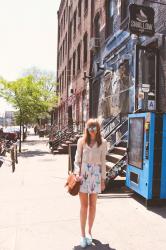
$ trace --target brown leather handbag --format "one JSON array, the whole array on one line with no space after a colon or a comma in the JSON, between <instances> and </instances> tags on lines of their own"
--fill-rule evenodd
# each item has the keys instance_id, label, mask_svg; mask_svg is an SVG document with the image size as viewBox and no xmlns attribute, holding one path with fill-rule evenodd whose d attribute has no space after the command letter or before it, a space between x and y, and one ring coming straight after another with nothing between
<instances>
[{"instance_id":1,"label":"brown leather handbag","mask_svg":"<svg viewBox=\"0 0 166 250\"><path fill-rule=\"evenodd\" d=\"M67 181L65 186L67 186L67 189L69 193L73 196L75 196L79 193L80 185L80 181L76 181L76 179L75 174L71 173L70 175L69 173L69 177L68 175Z\"/></svg>"}]
</instances>

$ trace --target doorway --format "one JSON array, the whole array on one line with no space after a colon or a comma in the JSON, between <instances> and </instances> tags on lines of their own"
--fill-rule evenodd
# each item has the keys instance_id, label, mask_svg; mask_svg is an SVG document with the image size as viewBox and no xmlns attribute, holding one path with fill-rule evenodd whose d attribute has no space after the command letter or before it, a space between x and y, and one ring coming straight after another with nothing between
<instances>
[{"instance_id":1,"label":"doorway","mask_svg":"<svg viewBox=\"0 0 166 250\"><path fill-rule=\"evenodd\" d=\"M69 106L68 109L68 126L69 126L73 125L73 121L72 112L72 106Z\"/></svg>"}]
</instances>

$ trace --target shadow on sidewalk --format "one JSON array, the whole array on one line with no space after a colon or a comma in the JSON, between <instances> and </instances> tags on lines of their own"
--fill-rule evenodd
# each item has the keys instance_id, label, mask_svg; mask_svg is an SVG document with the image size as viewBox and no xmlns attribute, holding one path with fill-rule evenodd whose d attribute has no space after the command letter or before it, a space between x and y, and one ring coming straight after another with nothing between
<instances>
[{"instance_id":1,"label":"shadow on sidewalk","mask_svg":"<svg viewBox=\"0 0 166 250\"><path fill-rule=\"evenodd\" d=\"M145 200L146 202L145 198L144 198L140 195L136 193L133 194L133 199L140 204L146 208L144 209L148 209L146 210L154 213L157 214L165 219L166 217L166 204L160 205L158 205L146 207L146 203Z\"/></svg>"},{"instance_id":2,"label":"shadow on sidewalk","mask_svg":"<svg viewBox=\"0 0 166 250\"><path fill-rule=\"evenodd\" d=\"M148 208L148 210L154 213L159 215L165 219L166 219L166 205L165 205L161 207L158 207Z\"/></svg>"},{"instance_id":3,"label":"shadow on sidewalk","mask_svg":"<svg viewBox=\"0 0 166 250\"><path fill-rule=\"evenodd\" d=\"M87 246L86 248L83 249L91 250L117 250L115 249L110 247L109 244L102 244L99 240L93 239L93 242L91 246ZM76 246L72 249L75 250L82 250L83 248L80 246Z\"/></svg>"},{"instance_id":4,"label":"shadow on sidewalk","mask_svg":"<svg viewBox=\"0 0 166 250\"><path fill-rule=\"evenodd\" d=\"M44 140L40 139L42 140L37 139L39 140L25 140L23 143L23 145L27 145L32 146L40 143L41 144L46 144L47 147L48 143L48 140L46 139Z\"/></svg>"},{"instance_id":5,"label":"shadow on sidewalk","mask_svg":"<svg viewBox=\"0 0 166 250\"><path fill-rule=\"evenodd\" d=\"M25 152L19 153L19 156L24 157L30 157L43 156L49 154L49 152L47 151L38 150L34 150L32 151L30 150Z\"/></svg>"}]
</instances>

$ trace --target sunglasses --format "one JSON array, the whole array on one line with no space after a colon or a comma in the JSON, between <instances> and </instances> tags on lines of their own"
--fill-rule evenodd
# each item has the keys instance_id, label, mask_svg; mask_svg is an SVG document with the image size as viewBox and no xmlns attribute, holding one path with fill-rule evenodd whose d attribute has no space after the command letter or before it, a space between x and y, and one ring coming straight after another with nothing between
<instances>
[{"instance_id":1,"label":"sunglasses","mask_svg":"<svg viewBox=\"0 0 166 250\"><path fill-rule=\"evenodd\" d=\"M91 127L87 128L89 132L95 131L93 132L97 131L97 127L95 126L93 127Z\"/></svg>"}]
</instances>

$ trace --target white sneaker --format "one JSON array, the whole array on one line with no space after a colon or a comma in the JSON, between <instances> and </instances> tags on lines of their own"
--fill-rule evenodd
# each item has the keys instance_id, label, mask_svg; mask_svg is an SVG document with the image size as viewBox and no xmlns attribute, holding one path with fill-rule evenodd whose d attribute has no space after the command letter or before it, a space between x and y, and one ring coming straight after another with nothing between
<instances>
[{"instance_id":1,"label":"white sneaker","mask_svg":"<svg viewBox=\"0 0 166 250\"><path fill-rule=\"evenodd\" d=\"M87 244L86 237L81 237L80 244L81 247L84 248L88 245Z\"/></svg>"},{"instance_id":2,"label":"white sneaker","mask_svg":"<svg viewBox=\"0 0 166 250\"><path fill-rule=\"evenodd\" d=\"M92 236L88 234L86 237L87 246L88 245L92 245L92 240L93 242Z\"/></svg>"}]
</instances>

